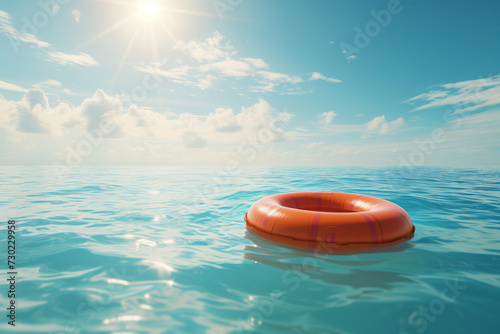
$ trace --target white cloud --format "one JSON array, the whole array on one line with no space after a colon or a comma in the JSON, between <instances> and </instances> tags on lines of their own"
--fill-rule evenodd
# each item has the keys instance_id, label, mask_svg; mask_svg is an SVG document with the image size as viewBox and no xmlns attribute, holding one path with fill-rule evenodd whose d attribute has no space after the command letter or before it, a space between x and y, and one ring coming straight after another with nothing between
<instances>
[{"instance_id":1,"label":"white cloud","mask_svg":"<svg viewBox=\"0 0 500 334\"><path fill-rule=\"evenodd\" d=\"M404 102L407 102L419 100L423 99L426 100L435 100L446 97L447 93L448 92L442 91L434 90L427 93L421 94L406 101Z\"/></svg>"},{"instance_id":2,"label":"white cloud","mask_svg":"<svg viewBox=\"0 0 500 334\"><path fill-rule=\"evenodd\" d=\"M56 80L50 79L36 84L34 85L33 86L37 88L42 88L47 86L56 87L60 87L62 83Z\"/></svg>"},{"instance_id":3,"label":"white cloud","mask_svg":"<svg viewBox=\"0 0 500 334\"><path fill-rule=\"evenodd\" d=\"M33 133L44 133L51 130L42 125L43 121L42 115L43 111L48 110L49 106L48 99L42 90L30 90L25 95L22 101L18 106L19 116L18 130L22 132Z\"/></svg>"},{"instance_id":4,"label":"white cloud","mask_svg":"<svg viewBox=\"0 0 500 334\"><path fill-rule=\"evenodd\" d=\"M272 82L267 82L269 83L265 83L259 86L251 86L250 89L251 92L276 92L276 84Z\"/></svg>"},{"instance_id":5,"label":"white cloud","mask_svg":"<svg viewBox=\"0 0 500 334\"><path fill-rule=\"evenodd\" d=\"M208 115L162 113L137 106L124 107L119 97L111 96L100 90L76 106L50 100L42 90L29 90L21 100L9 101L0 96L0 125L9 140L0 144L0 151L5 152L5 147L16 151L15 160L32 163L43 163L36 159L46 158L43 162L49 164L56 159L63 162L67 151L73 149L104 121L114 126L114 131L104 136L103 144L95 148L84 163L99 164L103 163L194 164L225 164L235 157L244 164L249 156L258 155L254 163L266 163L295 164L301 160L311 164L348 165L363 165L368 161L374 165L385 165L398 162L398 155L407 155L418 148L410 137L402 141L365 141L357 139L353 142L346 141L342 134L373 136L394 133L404 127L404 120L400 118L390 121L384 116L375 117L368 123L356 125L336 124L333 113L323 113L321 119L330 124L327 132L296 129L296 133L276 129L275 124L279 118L288 121L292 115L285 113L277 114L265 100L260 100L253 105L236 110L229 108L217 108ZM436 146L436 154L429 156L428 164L466 164L487 162L498 165L498 134L500 109L469 116L462 114L454 116L461 121L451 122L443 127L446 137L445 141ZM272 143L286 139L294 142L281 144L277 147L259 142L264 129L273 129ZM255 141L259 148L252 146ZM333 135L337 140L332 143Z\"/></svg>"},{"instance_id":6,"label":"white cloud","mask_svg":"<svg viewBox=\"0 0 500 334\"><path fill-rule=\"evenodd\" d=\"M216 88L217 81L246 78L255 80L257 84L253 83L249 85L251 92L260 92L264 93L277 92L284 94L301 94L303 91L294 91L286 88L286 84L297 84L303 81L300 77L264 70L270 67L262 58L237 57L237 52L228 42L224 42L224 36L216 31L214 35L204 40L178 41L174 48L183 52L181 57L173 61L174 65L167 69L165 63L135 65L134 69L146 73L153 73L170 79L176 83L191 87L197 87L204 90ZM240 80L244 85L248 82Z\"/></svg>"},{"instance_id":7,"label":"white cloud","mask_svg":"<svg viewBox=\"0 0 500 334\"><path fill-rule=\"evenodd\" d=\"M79 22L80 20L81 12L79 10L75 9L73 11L72 9L72 14L76 22Z\"/></svg>"},{"instance_id":8,"label":"white cloud","mask_svg":"<svg viewBox=\"0 0 500 334\"><path fill-rule=\"evenodd\" d=\"M198 81L197 85L200 89L205 90L212 88L213 88L213 83L216 79L216 77L212 75L208 75Z\"/></svg>"},{"instance_id":9,"label":"white cloud","mask_svg":"<svg viewBox=\"0 0 500 334\"><path fill-rule=\"evenodd\" d=\"M66 94L69 95L75 95L71 90L66 88L62 88L62 83L56 80L50 79L45 81L34 84L33 87L41 89L46 89L60 93Z\"/></svg>"},{"instance_id":10,"label":"white cloud","mask_svg":"<svg viewBox=\"0 0 500 334\"><path fill-rule=\"evenodd\" d=\"M103 121L113 125L114 129L106 135L109 137L121 137L125 135L125 131L123 128L123 117L125 114L123 109L121 100L117 97L110 96L101 90L97 90L93 97L85 99L77 111L84 117L87 131L92 131L99 128Z\"/></svg>"},{"instance_id":11,"label":"white cloud","mask_svg":"<svg viewBox=\"0 0 500 334\"><path fill-rule=\"evenodd\" d=\"M253 69L251 65L245 62L237 60L231 59L226 59L224 60L207 64L200 67L200 71L205 72L213 71L218 72L224 76L235 77L244 77L249 75Z\"/></svg>"},{"instance_id":12,"label":"white cloud","mask_svg":"<svg viewBox=\"0 0 500 334\"><path fill-rule=\"evenodd\" d=\"M238 134L238 138L243 138L254 135L260 130L273 128L278 119L281 122L287 122L291 119L292 115L286 112L282 112L277 117L273 114L272 109L269 103L260 98L259 102L247 108L243 107L239 113L234 113L232 109L219 108L213 113L209 114L205 124L211 126L216 132L229 134L230 133ZM279 141L284 139L285 133L281 130L275 129L273 130L275 137L272 141Z\"/></svg>"},{"instance_id":13,"label":"white cloud","mask_svg":"<svg viewBox=\"0 0 500 334\"><path fill-rule=\"evenodd\" d=\"M40 40L35 36L24 31L20 32L18 31L12 26L10 13L0 10L0 32L3 32L7 37L11 43L12 48L17 51L17 45L21 42L44 49L47 55L47 60L56 62L63 65L97 66L98 65L97 61L88 54L82 53L76 55L55 51L50 51L50 44ZM51 10L56 13L59 9L59 5L52 5Z\"/></svg>"},{"instance_id":14,"label":"white cloud","mask_svg":"<svg viewBox=\"0 0 500 334\"><path fill-rule=\"evenodd\" d=\"M13 84L3 81L0 80L0 89L16 92L27 92L28 90L17 85Z\"/></svg>"},{"instance_id":15,"label":"white cloud","mask_svg":"<svg viewBox=\"0 0 500 334\"><path fill-rule=\"evenodd\" d=\"M265 61L259 58L242 58L242 60L252 65L253 67L258 68L268 68L269 66Z\"/></svg>"},{"instance_id":16,"label":"white cloud","mask_svg":"<svg viewBox=\"0 0 500 334\"><path fill-rule=\"evenodd\" d=\"M311 77L309 79L310 81L317 80L323 80L328 82L337 83L342 82L341 80L332 78L329 78L320 73L316 72L312 72L314 73L311 73Z\"/></svg>"},{"instance_id":17,"label":"white cloud","mask_svg":"<svg viewBox=\"0 0 500 334\"><path fill-rule=\"evenodd\" d=\"M289 89L286 91L282 91L281 90L280 95L295 95L312 94L313 92L313 90L312 89L307 91L308 90L293 89Z\"/></svg>"},{"instance_id":18,"label":"white cloud","mask_svg":"<svg viewBox=\"0 0 500 334\"><path fill-rule=\"evenodd\" d=\"M337 117L337 112L336 114L333 110L331 111L322 113L319 117L320 118L319 123L319 125L325 128L332 124L332 123L334 119L336 115Z\"/></svg>"},{"instance_id":19,"label":"white cloud","mask_svg":"<svg viewBox=\"0 0 500 334\"><path fill-rule=\"evenodd\" d=\"M85 53L75 54L69 54L61 52L48 52L49 59L62 65L72 65L85 66L90 67L98 65L98 62L91 56Z\"/></svg>"},{"instance_id":20,"label":"white cloud","mask_svg":"<svg viewBox=\"0 0 500 334\"><path fill-rule=\"evenodd\" d=\"M4 113L4 117L2 122L0 122L0 126L6 129L14 136L25 133L59 136L63 134L65 128L71 127L80 122L77 113L71 111L71 107L65 103L59 103L56 107L51 107L47 97L43 91L39 89L33 89L28 91L20 101L10 101L0 100L0 114Z\"/></svg>"},{"instance_id":21,"label":"white cloud","mask_svg":"<svg viewBox=\"0 0 500 334\"><path fill-rule=\"evenodd\" d=\"M21 42L32 44L38 47L42 48L46 48L50 46L50 44L43 41L38 40L37 37L32 34L25 32L20 32L15 29L12 25L12 20L10 14L4 11L0 10L0 31L4 33L8 37L11 42L11 44Z\"/></svg>"},{"instance_id":22,"label":"white cloud","mask_svg":"<svg viewBox=\"0 0 500 334\"><path fill-rule=\"evenodd\" d=\"M234 114L232 109L217 108L215 113L211 113L208 117L207 123L212 125L217 131L226 132L235 132L241 130L241 125L238 124L239 122L238 118Z\"/></svg>"},{"instance_id":23,"label":"white cloud","mask_svg":"<svg viewBox=\"0 0 500 334\"><path fill-rule=\"evenodd\" d=\"M406 101L407 102L419 102L424 101L424 104L414 109L416 111L439 107L450 107L455 109L457 113L477 110L488 107L494 106L500 104L500 75L491 77L445 84L439 86L439 89L431 91L427 93L421 94Z\"/></svg>"},{"instance_id":24,"label":"white cloud","mask_svg":"<svg viewBox=\"0 0 500 334\"><path fill-rule=\"evenodd\" d=\"M295 84L302 82L301 78L297 76L290 76L286 74L266 71L259 71L255 73L264 79L269 81L286 83Z\"/></svg>"},{"instance_id":25,"label":"white cloud","mask_svg":"<svg viewBox=\"0 0 500 334\"><path fill-rule=\"evenodd\" d=\"M27 102L29 109L33 109L35 106L39 105L43 108L48 108L49 104L48 99L44 92L43 91L38 89L33 89L35 90L29 90L25 95L23 98L23 102Z\"/></svg>"},{"instance_id":26,"label":"white cloud","mask_svg":"<svg viewBox=\"0 0 500 334\"><path fill-rule=\"evenodd\" d=\"M194 40L186 42L184 41L178 41L176 44L176 48L188 52L190 56L199 62L213 61L225 58L228 58L232 56L236 53L233 49L228 43L222 44L224 37L223 35L216 31L213 36L208 38L203 41L196 41Z\"/></svg>"},{"instance_id":27,"label":"white cloud","mask_svg":"<svg viewBox=\"0 0 500 334\"><path fill-rule=\"evenodd\" d=\"M192 82L185 78L191 76L190 72L192 68L188 66L180 66L170 69L166 70L154 65L137 65L133 67L133 68L141 72L146 73L153 74L164 77L170 78L178 81L187 82Z\"/></svg>"},{"instance_id":28,"label":"white cloud","mask_svg":"<svg viewBox=\"0 0 500 334\"><path fill-rule=\"evenodd\" d=\"M182 136L182 142L184 147L187 148L201 148L205 147L207 143L206 140L201 137L197 132L191 131L186 131Z\"/></svg>"},{"instance_id":29,"label":"white cloud","mask_svg":"<svg viewBox=\"0 0 500 334\"><path fill-rule=\"evenodd\" d=\"M393 121L389 122L386 119L385 115L381 115L383 116L378 116L374 118L366 124L366 132L364 136L366 138L370 134L376 134L383 135L395 132L404 126L404 119L401 117Z\"/></svg>"},{"instance_id":30,"label":"white cloud","mask_svg":"<svg viewBox=\"0 0 500 334\"><path fill-rule=\"evenodd\" d=\"M118 96L111 96L98 89L94 95L83 100L79 106L73 106L59 102L52 106L42 89L28 91L20 101L10 101L0 98L0 127L6 130L10 141L20 143L21 147L32 146L44 152L49 149L42 145L43 140L58 137L58 143L50 148L60 156L64 156L67 149L65 147L94 133L104 126L111 130L101 135L107 143L97 151L107 152L93 155L95 164L104 161L119 163L142 163L145 153L151 163L157 163L157 159L182 161L197 161L204 164L202 157L184 150L188 148L204 148L205 158L214 163L220 162L222 154L229 148L236 151L239 145L251 138L260 138L263 128L267 137L272 133L266 145L286 139L286 133L276 127L276 123L288 121L291 115L287 113L276 114L265 100L261 100L249 107L244 107L238 112L225 108L218 108L207 116L202 116L186 113L182 114L162 113L133 105L126 109ZM28 154L24 159L30 159Z\"/></svg>"}]
</instances>

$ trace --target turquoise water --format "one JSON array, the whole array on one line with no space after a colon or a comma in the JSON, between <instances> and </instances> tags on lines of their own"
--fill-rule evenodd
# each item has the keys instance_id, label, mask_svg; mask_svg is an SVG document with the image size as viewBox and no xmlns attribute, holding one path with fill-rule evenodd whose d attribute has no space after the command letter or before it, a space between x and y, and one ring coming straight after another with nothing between
<instances>
[{"instance_id":1,"label":"turquoise water","mask_svg":"<svg viewBox=\"0 0 500 334\"><path fill-rule=\"evenodd\" d=\"M227 177L225 169L203 168L78 168L58 177L50 167L1 167L0 172L0 202L4 225L1 229L0 240L5 246L7 218L16 218L18 230L17 267L17 333L396 333L500 333L500 174L498 170L421 168L402 173L395 169L338 168L248 168ZM415 237L409 242L376 252L361 254L333 255L297 251L269 243L246 232L243 216L253 202L266 195L294 191L331 191L359 193L383 198L402 206L410 215L416 228ZM3 278L0 289L1 320L0 331L6 331L7 286ZM6 275L6 246L1 247L1 274Z\"/></svg>"}]
</instances>

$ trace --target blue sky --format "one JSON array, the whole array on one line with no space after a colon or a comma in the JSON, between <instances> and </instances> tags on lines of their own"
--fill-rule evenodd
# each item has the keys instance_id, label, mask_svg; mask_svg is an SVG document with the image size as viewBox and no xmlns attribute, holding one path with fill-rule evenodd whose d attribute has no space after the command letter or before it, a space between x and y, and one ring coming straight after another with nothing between
<instances>
[{"instance_id":1,"label":"blue sky","mask_svg":"<svg viewBox=\"0 0 500 334\"><path fill-rule=\"evenodd\" d=\"M499 165L500 83L498 4L494 2L452 1L266 1L262 0L172 1L111 1L44 0L36 1L5 1L0 4L0 154L3 164L57 164L68 166L91 164L206 165L235 163L243 165L307 165L418 166L422 165L481 166Z\"/></svg>"}]
</instances>

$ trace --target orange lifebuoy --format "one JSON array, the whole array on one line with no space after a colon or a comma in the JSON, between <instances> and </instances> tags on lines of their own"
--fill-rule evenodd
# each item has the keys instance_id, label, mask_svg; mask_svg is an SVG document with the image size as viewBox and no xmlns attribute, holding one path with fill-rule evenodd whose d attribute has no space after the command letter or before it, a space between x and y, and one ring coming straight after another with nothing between
<instances>
[{"instance_id":1,"label":"orange lifebuoy","mask_svg":"<svg viewBox=\"0 0 500 334\"><path fill-rule=\"evenodd\" d=\"M413 237L415 228L408 214L402 208L395 204L378 198L356 194L325 192L302 192L275 195L262 198L253 204L245 216L246 225L248 230L259 235L275 241L303 247L336 250L349 250L384 247L408 240Z\"/></svg>"}]
</instances>

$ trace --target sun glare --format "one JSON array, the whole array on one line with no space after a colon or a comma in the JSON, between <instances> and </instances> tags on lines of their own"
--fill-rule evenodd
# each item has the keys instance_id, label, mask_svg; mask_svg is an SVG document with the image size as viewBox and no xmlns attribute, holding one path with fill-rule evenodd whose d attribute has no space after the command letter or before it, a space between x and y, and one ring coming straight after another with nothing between
<instances>
[{"instance_id":1,"label":"sun glare","mask_svg":"<svg viewBox=\"0 0 500 334\"><path fill-rule=\"evenodd\" d=\"M155 19L159 17L161 13L161 7L158 1L150 0L140 0L137 5L138 9L138 14L142 19L147 20L151 20Z\"/></svg>"},{"instance_id":2,"label":"sun glare","mask_svg":"<svg viewBox=\"0 0 500 334\"><path fill-rule=\"evenodd\" d=\"M168 38L176 44L177 40L171 29L171 26L179 25L175 23L182 21L175 18L179 15L207 17L217 18L215 14L208 13L190 10L185 8L175 8L164 6L171 1L161 0L98 0L100 1L123 6L129 10L129 15L123 17L120 21L112 23L110 26L99 32L88 40L76 47L76 49L80 49L94 42L127 25L135 26L135 31L129 34L130 38L117 67L116 73L111 80L111 88L113 87L130 52L135 51L134 44L138 38L149 37L152 57L155 62L159 62L158 47L158 42ZM147 53L143 50L139 50L143 55Z\"/></svg>"}]
</instances>

